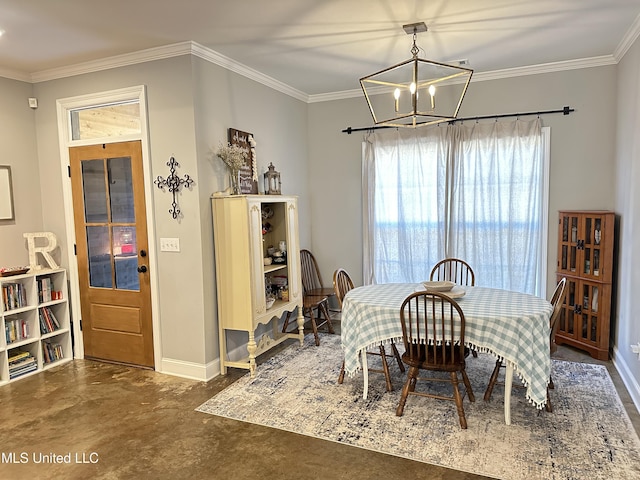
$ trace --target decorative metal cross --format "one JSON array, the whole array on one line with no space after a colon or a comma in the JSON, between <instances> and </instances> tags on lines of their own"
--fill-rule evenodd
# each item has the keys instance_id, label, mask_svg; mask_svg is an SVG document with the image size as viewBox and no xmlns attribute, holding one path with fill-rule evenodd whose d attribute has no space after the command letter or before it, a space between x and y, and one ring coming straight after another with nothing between
<instances>
[{"instance_id":1,"label":"decorative metal cross","mask_svg":"<svg viewBox=\"0 0 640 480\"><path fill-rule=\"evenodd\" d=\"M172 207L169 211L173 218L177 219L181 213L177 203L176 195L181 187L184 186L189 189L194 182L188 174L184 174L184 180L176 175L176 167L180 166L173 156L166 164L166 165L170 167L170 174L165 180L162 176L158 176L154 182L163 192L165 186L173 195Z\"/></svg>"}]
</instances>

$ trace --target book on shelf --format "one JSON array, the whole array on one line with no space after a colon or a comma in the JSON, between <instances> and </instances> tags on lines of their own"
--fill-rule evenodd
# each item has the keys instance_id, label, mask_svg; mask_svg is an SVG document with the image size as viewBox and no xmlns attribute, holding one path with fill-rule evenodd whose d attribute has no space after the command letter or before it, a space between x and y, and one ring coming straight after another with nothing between
<instances>
[{"instance_id":1,"label":"book on shelf","mask_svg":"<svg viewBox=\"0 0 640 480\"><path fill-rule=\"evenodd\" d=\"M38 286L39 303L51 302L52 298L52 281L50 277L42 277L37 280Z\"/></svg>"},{"instance_id":2,"label":"book on shelf","mask_svg":"<svg viewBox=\"0 0 640 480\"><path fill-rule=\"evenodd\" d=\"M43 342L42 346L43 350L44 363L47 364L64 358L62 347L60 344L52 344L48 342Z\"/></svg>"},{"instance_id":3,"label":"book on shelf","mask_svg":"<svg viewBox=\"0 0 640 480\"><path fill-rule=\"evenodd\" d=\"M11 350L9 354L8 361L10 365L24 358L26 358L32 356L30 352L16 349L15 350Z\"/></svg>"},{"instance_id":4,"label":"book on shelf","mask_svg":"<svg viewBox=\"0 0 640 480\"><path fill-rule=\"evenodd\" d=\"M8 344L25 339L29 338L30 334L30 329L28 321L20 318L12 320L5 320L5 333L6 343Z\"/></svg>"},{"instance_id":5,"label":"book on shelf","mask_svg":"<svg viewBox=\"0 0 640 480\"><path fill-rule=\"evenodd\" d=\"M59 329L60 329L60 324L53 312L49 307L41 307L39 310L39 314L40 330L42 334L50 333Z\"/></svg>"},{"instance_id":6,"label":"book on shelf","mask_svg":"<svg viewBox=\"0 0 640 480\"><path fill-rule=\"evenodd\" d=\"M12 371L21 369L32 364L36 364L36 358L32 356L27 356L15 362L9 364L9 371Z\"/></svg>"},{"instance_id":7,"label":"book on shelf","mask_svg":"<svg viewBox=\"0 0 640 480\"><path fill-rule=\"evenodd\" d=\"M11 310L24 307L28 305L26 299L26 291L23 284L18 282L16 283L6 283L2 285L2 290L4 310Z\"/></svg>"},{"instance_id":8,"label":"book on shelf","mask_svg":"<svg viewBox=\"0 0 640 480\"><path fill-rule=\"evenodd\" d=\"M21 375L37 370L38 367L36 358L32 355L30 351L25 351L17 349L16 350L10 351L8 361L9 378L12 379Z\"/></svg>"},{"instance_id":9,"label":"book on shelf","mask_svg":"<svg viewBox=\"0 0 640 480\"><path fill-rule=\"evenodd\" d=\"M21 368L11 370L10 368L9 373L9 378L12 379L33 371L37 370L37 363L33 362L33 363L21 367Z\"/></svg>"}]
</instances>

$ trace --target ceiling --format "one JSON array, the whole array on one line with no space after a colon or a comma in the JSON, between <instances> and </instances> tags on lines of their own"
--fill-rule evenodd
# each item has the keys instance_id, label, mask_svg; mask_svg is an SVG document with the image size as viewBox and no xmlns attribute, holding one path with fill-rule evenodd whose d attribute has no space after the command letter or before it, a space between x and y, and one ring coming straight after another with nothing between
<instances>
[{"instance_id":1,"label":"ceiling","mask_svg":"<svg viewBox=\"0 0 640 480\"><path fill-rule=\"evenodd\" d=\"M429 32L417 34L421 58L448 63L467 60L475 75L541 65L559 69L568 64L615 64L640 32L640 0L270 0L112 0L99 2L83 0L0 0L0 76L36 82L49 71L63 77L64 68L102 59L191 41L303 93L312 96L359 89L358 78L410 58L411 38L401 27L405 24L425 21Z\"/></svg>"}]
</instances>

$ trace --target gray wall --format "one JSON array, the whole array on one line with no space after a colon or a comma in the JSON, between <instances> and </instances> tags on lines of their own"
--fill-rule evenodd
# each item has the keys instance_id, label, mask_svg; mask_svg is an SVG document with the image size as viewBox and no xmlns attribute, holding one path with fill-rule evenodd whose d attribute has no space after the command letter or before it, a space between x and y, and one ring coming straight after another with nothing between
<instances>
[{"instance_id":1,"label":"gray wall","mask_svg":"<svg viewBox=\"0 0 640 480\"><path fill-rule=\"evenodd\" d=\"M0 144L3 150L0 160L0 165L7 165L11 167L14 207L14 220L0 220L0 267L28 265L28 255L22 234L26 232L35 232L42 231L42 205L40 187L40 176L38 168L38 158L35 139L35 113L28 105L28 98L33 96L33 88L31 84L8 79L0 78Z\"/></svg>"},{"instance_id":2,"label":"gray wall","mask_svg":"<svg viewBox=\"0 0 640 480\"><path fill-rule=\"evenodd\" d=\"M210 292L204 299L208 311L216 312L213 237L210 196L214 192L225 189L228 185L228 174L220 159L215 156L219 143L227 141L227 128L232 128L251 133L256 141L256 155L259 191L263 191L263 175L271 161L281 174L283 194L299 196L300 237L302 245L308 244L310 236L309 228L310 223L307 179L308 175L307 148L307 107L305 103L203 60L194 57L193 69L198 167L197 179L200 185L200 224L203 249L203 264L209 267L193 274L202 275L205 292ZM216 323L206 323L205 340L208 350L214 352L214 358L218 358L218 328ZM247 342L248 335L230 331L227 336L227 350L231 351ZM256 338L267 330L262 328L257 331Z\"/></svg>"},{"instance_id":3,"label":"gray wall","mask_svg":"<svg viewBox=\"0 0 640 480\"><path fill-rule=\"evenodd\" d=\"M640 363L638 355L632 353L630 345L640 346L640 324L635 308L635 296L640 290L640 268L638 268L638 253L640 249L640 157L640 94L638 86L640 82L640 41L637 40L618 66L618 114L617 118L615 208L620 217L620 223L617 297L618 301L617 314L614 324L614 340L616 351L616 365L633 397L636 405L640 410Z\"/></svg>"}]
</instances>

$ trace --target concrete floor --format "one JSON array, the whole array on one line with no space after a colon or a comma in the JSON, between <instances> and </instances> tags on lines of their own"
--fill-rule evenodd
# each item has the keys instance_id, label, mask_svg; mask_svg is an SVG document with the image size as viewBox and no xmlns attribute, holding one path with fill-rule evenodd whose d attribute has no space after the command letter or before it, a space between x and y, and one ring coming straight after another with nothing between
<instances>
[{"instance_id":1,"label":"concrete floor","mask_svg":"<svg viewBox=\"0 0 640 480\"><path fill-rule=\"evenodd\" d=\"M252 479L368 479L423 478L460 480L486 478L286 432L195 412L195 408L244 374L244 370L231 370L230 374L205 383L187 380L141 369L84 360L78 360L0 388L0 451L2 455L0 479L230 479L237 480ZM640 417L611 362L598 362L577 350L561 347L556 358L606 364L636 428L640 432ZM15 462L25 459L26 463L8 463L9 452L15 453ZM57 463L42 463L55 455L61 455Z\"/></svg>"}]
</instances>

